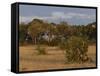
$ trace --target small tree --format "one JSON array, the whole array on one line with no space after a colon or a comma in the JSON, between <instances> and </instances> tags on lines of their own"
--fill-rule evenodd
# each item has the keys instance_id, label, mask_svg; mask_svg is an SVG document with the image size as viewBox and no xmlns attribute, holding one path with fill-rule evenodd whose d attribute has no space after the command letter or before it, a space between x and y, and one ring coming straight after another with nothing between
<instances>
[{"instance_id":1,"label":"small tree","mask_svg":"<svg viewBox=\"0 0 100 76\"><path fill-rule=\"evenodd\" d=\"M66 54L65 52L66 59L66 62L69 63L75 63L73 62L80 63L88 60L87 52L88 50L88 43L86 38L73 36L71 37L66 41L68 42L66 42L61 45L63 49L65 49Z\"/></svg>"}]
</instances>

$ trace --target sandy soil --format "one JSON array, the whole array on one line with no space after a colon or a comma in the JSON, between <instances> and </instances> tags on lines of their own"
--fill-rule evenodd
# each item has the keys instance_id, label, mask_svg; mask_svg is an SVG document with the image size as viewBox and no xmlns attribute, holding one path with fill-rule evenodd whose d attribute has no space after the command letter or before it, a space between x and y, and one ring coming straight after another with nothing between
<instances>
[{"instance_id":1,"label":"sandy soil","mask_svg":"<svg viewBox=\"0 0 100 76\"><path fill-rule=\"evenodd\" d=\"M92 58L94 62L90 63L76 64L78 63L66 64L65 65L65 60L64 51L59 49L58 47L52 47L44 46L46 49L47 55L40 55L36 54L38 53L36 49L36 46L30 45L28 46L20 46L19 51L19 57L20 55L19 59L20 57L19 64L19 70L22 71L29 71L40 70L44 70L57 69L61 69L76 68L80 68L91 67L95 67L96 65L95 63L96 59L95 61L96 57L95 59L96 55L96 46L93 45L88 47L88 53L89 57L90 57Z\"/></svg>"}]
</instances>

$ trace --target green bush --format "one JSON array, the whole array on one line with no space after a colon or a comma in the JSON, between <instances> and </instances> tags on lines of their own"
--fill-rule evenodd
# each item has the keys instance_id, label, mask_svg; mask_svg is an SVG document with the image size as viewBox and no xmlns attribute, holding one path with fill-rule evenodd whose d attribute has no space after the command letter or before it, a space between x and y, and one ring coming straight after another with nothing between
<instances>
[{"instance_id":1,"label":"green bush","mask_svg":"<svg viewBox=\"0 0 100 76\"><path fill-rule=\"evenodd\" d=\"M37 50L39 55L45 55L46 53L45 48L39 45L38 44L36 50Z\"/></svg>"},{"instance_id":2,"label":"green bush","mask_svg":"<svg viewBox=\"0 0 100 76\"><path fill-rule=\"evenodd\" d=\"M61 48L64 49L65 49L66 54L65 52L66 60L66 62L69 63L75 63L73 62L79 63L83 62L87 60L88 60L87 52L88 50L88 42L86 38L73 36L69 38L68 39L66 43L66 41L61 44Z\"/></svg>"}]
</instances>

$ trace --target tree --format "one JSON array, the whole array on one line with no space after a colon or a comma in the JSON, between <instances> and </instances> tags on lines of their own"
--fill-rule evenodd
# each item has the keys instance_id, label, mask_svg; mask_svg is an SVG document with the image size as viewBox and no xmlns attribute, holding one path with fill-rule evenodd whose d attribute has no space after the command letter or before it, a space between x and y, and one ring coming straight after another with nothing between
<instances>
[{"instance_id":1,"label":"tree","mask_svg":"<svg viewBox=\"0 0 100 76\"><path fill-rule=\"evenodd\" d=\"M19 25L19 42L22 46L25 42L27 31L27 25L23 23Z\"/></svg>"},{"instance_id":2,"label":"tree","mask_svg":"<svg viewBox=\"0 0 100 76\"><path fill-rule=\"evenodd\" d=\"M96 29L96 23L94 22L95 23L91 23L86 26L86 30L87 28L86 33L88 37L91 42L96 42L96 32L97 34Z\"/></svg>"},{"instance_id":3,"label":"tree","mask_svg":"<svg viewBox=\"0 0 100 76\"><path fill-rule=\"evenodd\" d=\"M35 19L30 23L30 26L28 27L28 31L30 35L32 38L33 43L36 44L37 44L37 41L40 34L45 31L45 28L43 28L43 24L44 25L42 21L43 20Z\"/></svg>"}]
</instances>

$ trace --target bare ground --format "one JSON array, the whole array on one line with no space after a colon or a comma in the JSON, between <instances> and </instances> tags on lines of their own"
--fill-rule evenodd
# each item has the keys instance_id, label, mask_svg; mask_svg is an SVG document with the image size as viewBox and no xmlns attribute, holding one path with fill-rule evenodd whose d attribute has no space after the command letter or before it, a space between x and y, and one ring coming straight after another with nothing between
<instances>
[{"instance_id":1,"label":"bare ground","mask_svg":"<svg viewBox=\"0 0 100 76\"><path fill-rule=\"evenodd\" d=\"M44 46L46 49L47 55L38 55L37 52L35 44L34 46L32 45L28 45L30 46L20 46L19 49L19 57L20 55L19 60L19 70L22 71L29 71L40 70L44 70L57 69L61 69L76 68L81 68L90 67L94 67L97 65L95 64L96 58L96 46L94 45L88 47L88 56L91 57L94 62L90 63L91 62L87 63L83 63L81 64L75 63L69 64L65 64L65 60L64 51L59 49L58 47L52 47Z\"/></svg>"}]
</instances>

